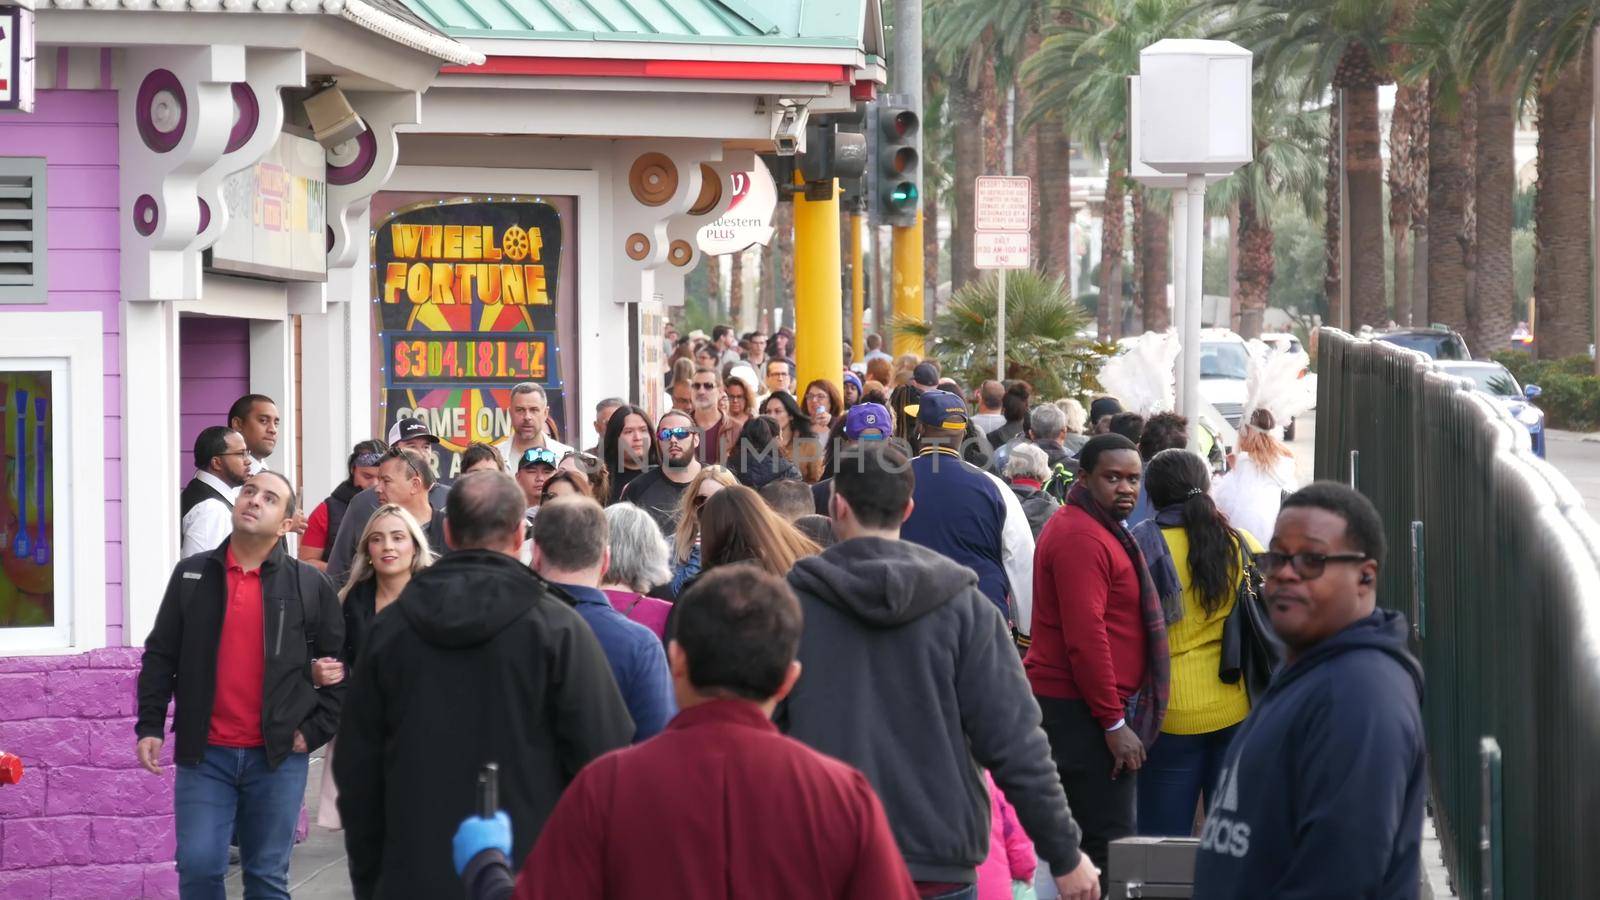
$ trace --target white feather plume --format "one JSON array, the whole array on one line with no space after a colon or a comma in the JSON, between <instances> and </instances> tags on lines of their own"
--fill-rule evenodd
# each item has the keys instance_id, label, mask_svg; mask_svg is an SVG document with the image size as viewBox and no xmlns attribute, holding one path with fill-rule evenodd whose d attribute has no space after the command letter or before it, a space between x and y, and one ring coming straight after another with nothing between
<instances>
[{"instance_id":1,"label":"white feather plume","mask_svg":"<svg viewBox=\"0 0 1600 900\"><path fill-rule=\"evenodd\" d=\"M1252 341L1243 417L1246 423L1257 409L1266 409L1280 429L1296 417L1314 407L1315 399L1306 380L1301 376L1303 361L1299 356L1270 349L1258 341Z\"/></svg>"},{"instance_id":2,"label":"white feather plume","mask_svg":"<svg viewBox=\"0 0 1600 900\"><path fill-rule=\"evenodd\" d=\"M1099 381L1105 392L1117 398L1125 410L1146 416L1174 409L1175 400L1175 364L1180 348L1180 341L1173 331L1163 333L1147 332L1131 342L1128 351L1107 361L1100 370Z\"/></svg>"}]
</instances>

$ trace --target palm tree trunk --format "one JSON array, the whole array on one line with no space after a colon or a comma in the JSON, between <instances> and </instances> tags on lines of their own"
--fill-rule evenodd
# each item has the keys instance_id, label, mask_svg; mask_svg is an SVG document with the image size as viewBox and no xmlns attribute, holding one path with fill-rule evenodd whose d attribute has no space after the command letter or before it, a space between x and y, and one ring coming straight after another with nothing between
<instances>
[{"instance_id":1,"label":"palm tree trunk","mask_svg":"<svg viewBox=\"0 0 1600 900\"><path fill-rule=\"evenodd\" d=\"M1146 330L1161 332L1167 330L1171 323L1168 289L1168 273L1170 261L1169 224L1170 216L1170 196L1164 191L1147 191L1144 198L1143 237L1141 252L1143 257L1141 290L1144 326Z\"/></svg>"},{"instance_id":2,"label":"palm tree trunk","mask_svg":"<svg viewBox=\"0 0 1600 900\"><path fill-rule=\"evenodd\" d=\"M1352 325L1383 325L1389 318L1385 287L1382 164L1379 152L1380 136L1376 82L1350 86L1345 90L1346 120L1348 131L1346 170L1350 244L1349 271Z\"/></svg>"},{"instance_id":3,"label":"palm tree trunk","mask_svg":"<svg viewBox=\"0 0 1600 900\"><path fill-rule=\"evenodd\" d=\"M1042 202L1045 187L1040 166L1041 134L1045 126L1043 122L1028 130L1022 129L1022 123L1028 120L1034 105L1029 85L1020 78L1014 84L1016 103L1013 135L1015 174L1030 177L1033 186L1030 210L1030 257L1040 269L1051 274L1062 274L1051 271L1044 255L1044 241L1045 225L1040 216L1041 207L1050 208ZM1023 59L1031 57L1038 49L1043 39L1035 18L1028 28L1023 47Z\"/></svg>"},{"instance_id":4,"label":"palm tree trunk","mask_svg":"<svg viewBox=\"0 0 1600 900\"><path fill-rule=\"evenodd\" d=\"M1123 186L1124 171L1114 167L1107 175L1102 226L1101 284L1098 312L1098 334L1105 341L1115 340L1120 333L1122 320L1123 252L1125 221L1124 212L1125 198Z\"/></svg>"},{"instance_id":5,"label":"palm tree trunk","mask_svg":"<svg viewBox=\"0 0 1600 900\"><path fill-rule=\"evenodd\" d=\"M1136 182L1129 190L1131 201L1131 218L1130 233L1132 265L1133 269L1131 280L1134 295L1129 298L1131 309L1136 311L1140 330L1150 330L1143 320L1144 308L1143 293L1144 283L1143 276L1145 257L1144 253L1145 203L1145 188Z\"/></svg>"},{"instance_id":6,"label":"palm tree trunk","mask_svg":"<svg viewBox=\"0 0 1600 900\"><path fill-rule=\"evenodd\" d=\"M772 278L771 308L775 322L779 311L783 311L782 322L789 327L793 327L792 293L794 282L794 207L792 202L779 202L774 214L776 258Z\"/></svg>"},{"instance_id":7,"label":"palm tree trunk","mask_svg":"<svg viewBox=\"0 0 1600 900\"><path fill-rule=\"evenodd\" d=\"M953 123L960 123L951 128L954 154L954 172L952 188L955 194L954 217L950 242L952 289L958 290L977 277L973 264L972 234L974 226L974 201L975 179L981 172L983 164L984 136L982 129L971 125L982 122L981 93L961 76L948 81L948 101Z\"/></svg>"},{"instance_id":8,"label":"palm tree trunk","mask_svg":"<svg viewBox=\"0 0 1600 900\"><path fill-rule=\"evenodd\" d=\"M722 322L728 321L725 311L722 281L722 268L723 261L721 256L710 256L705 260L709 284L708 298L711 312L715 321Z\"/></svg>"},{"instance_id":9,"label":"palm tree trunk","mask_svg":"<svg viewBox=\"0 0 1600 900\"><path fill-rule=\"evenodd\" d=\"M1275 277L1275 265L1273 252L1274 232L1257 217L1254 203L1246 196L1238 202L1238 238L1239 248L1238 287L1240 311L1239 334L1247 340L1260 336L1272 284Z\"/></svg>"},{"instance_id":10,"label":"palm tree trunk","mask_svg":"<svg viewBox=\"0 0 1600 900\"><path fill-rule=\"evenodd\" d=\"M1467 317L1472 330L1469 346L1483 357L1506 344L1513 325L1514 284L1512 262L1513 201L1515 182L1513 93L1486 75L1479 75L1474 86L1477 116L1477 153L1475 177L1476 213L1475 282Z\"/></svg>"},{"instance_id":11,"label":"palm tree trunk","mask_svg":"<svg viewBox=\"0 0 1600 900\"><path fill-rule=\"evenodd\" d=\"M1463 243L1459 239L1464 223L1464 197L1468 190L1461 152L1461 131L1455 113L1445 109L1439 97L1439 86L1431 87L1429 118L1429 141L1428 226L1430 237L1427 248L1428 312L1430 320L1464 330L1466 322L1467 276Z\"/></svg>"},{"instance_id":12,"label":"palm tree trunk","mask_svg":"<svg viewBox=\"0 0 1600 900\"><path fill-rule=\"evenodd\" d=\"M1390 192L1389 225L1394 251L1393 274L1393 295L1396 322L1408 326L1412 320L1412 247L1409 240L1419 193L1425 193L1426 153L1417 137L1426 133L1427 95L1425 87L1403 85L1398 88L1391 122L1389 180Z\"/></svg>"},{"instance_id":13,"label":"palm tree trunk","mask_svg":"<svg viewBox=\"0 0 1600 900\"><path fill-rule=\"evenodd\" d=\"M1229 300L1229 326L1236 329L1240 327L1242 314L1239 281L1240 251L1240 233L1239 205L1237 201L1230 205L1228 212L1228 231L1227 264L1228 272L1227 285ZM1177 302L1183 302L1180 297Z\"/></svg>"},{"instance_id":14,"label":"palm tree trunk","mask_svg":"<svg viewBox=\"0 0 1600 900\"><path fill-rule=\"evenodd\" d=\"M980 69L979 94L982 117L984 153L981 174L994 175L1004 175L1005 145L1007 137L1005 123L1006 92L998 84L994 67L990 65L982 65ZM985 51L992 46L992 29L986 31L980 45Z\"/></svg>"},{"instance_id":15,"label":"palm tree trunk","mask_svg":"<svg viewBox=\"0 0 1600 900\"><path fill-rule=\"evenodd\" d=\"M1037 224L1041 268L1048 274L1066 278L1071 270L1071 230L1072 218L1070 172L1070 141L1059 118L1052 115L1039 123L1035 130L1037 150L1039 212Z\"/></svg>"},{"instance_id":16,"label":"palm tree trunk","mask_svg":"<svg viewBox=\"0 0 1600 900\"><path fill-rule=\"evenodd\" d=\"M1329 111L1329 137L1324 192L1325 221L1324 226L1325 262L1324 289L1328 312L1327 322L1336 327L1343 321L1342 300L1342 203L1341 188L1342 156L1341 111L1340 92L1335 89Z\"/></svg>"},{"instance_id":17,"label":"palm tree trunk","mask_svg":"<svg viewBox=\"0 0 1600 900\"><path fill-rule=\"evenodd\" d=\"M1582 54L1538 96L1538 175L1535 205L1536 254L1534 295L1537 299L1537 347L1540 358L1551 359L1585 353L1590 340L1591 242L1590 200L1591 170L1589 141L1592 99L1591 67L1592 39Z\"/></svg>"}]
</instances>

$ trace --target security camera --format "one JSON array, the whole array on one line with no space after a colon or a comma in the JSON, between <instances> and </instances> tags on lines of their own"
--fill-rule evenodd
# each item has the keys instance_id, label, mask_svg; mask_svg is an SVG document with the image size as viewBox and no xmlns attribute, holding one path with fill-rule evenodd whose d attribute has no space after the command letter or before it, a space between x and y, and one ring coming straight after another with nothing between
<instances>
[{"instance_id":1,"label":"security camera","mask_svg":"<svg viewBox=\"0 0 1600 900\"><path fill-rule=\"evenodd\" d=\"M805 125L805 106L785 106L779 120L774 129L773 138L775 145L775 151L778 156L794 156L798 152Z\"/></svg>"},{"instance_id":2,"label":"security camera","mask_svg":"<svg viewBox=\"0 0 1600 900\"><path fill-rule=\"evenodd\" d=\"M351 106L342 91L335 85L330 85L303 100L302 106L313 128L315 140L331 151L367 130L365 124Z\"/></svg>"}]
</instances>

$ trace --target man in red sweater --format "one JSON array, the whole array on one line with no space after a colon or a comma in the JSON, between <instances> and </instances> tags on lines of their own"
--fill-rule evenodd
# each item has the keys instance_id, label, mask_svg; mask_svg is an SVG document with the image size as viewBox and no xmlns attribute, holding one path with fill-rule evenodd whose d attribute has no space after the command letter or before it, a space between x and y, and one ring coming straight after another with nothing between
<instances>
[{"instance_id":1,"label":"man in red sweater","mask_svg":"<svg viewBox=\"0 0 1600 900\"><path fill-rule=\"evenodd\" d=\"M1081 847L1104 873L1108 842L1135 833L1136 774L1146 751L1129 724L1129 703L1144 682L1148 638L1141 611L1141 576L1120 538L1113 531L1132 513L1139 495L1141 460L1134 443L1117 434L1094 436L1080 451L1078 481L1074 494L1043 527L1035 553L1033 635L1025 666L1070 806L1083 832Z\"/></svg>"},{"instance_id":2,"label":"man in red sweater","mask_svg":"<svg viewBox=\"0 0 1600 900\"><path fill-rule=\"evenodd\" d=\"M680 711L661 734L637 746L601 756L583 769L563 794L514 884L507 862L512 832L508 817L466 819L454 838L454 858L470 899L485 900L563 898L655 898L659 900L731 900L748 897L784 897L799 900L916 900L917 894L880 804L864 774L779 733L769 717L801 675L796 657L801 631L801 608L787 583L753 566L733 564L706 575L677 602L674 638L667 649Z\"/></svg>"}]
</instances>

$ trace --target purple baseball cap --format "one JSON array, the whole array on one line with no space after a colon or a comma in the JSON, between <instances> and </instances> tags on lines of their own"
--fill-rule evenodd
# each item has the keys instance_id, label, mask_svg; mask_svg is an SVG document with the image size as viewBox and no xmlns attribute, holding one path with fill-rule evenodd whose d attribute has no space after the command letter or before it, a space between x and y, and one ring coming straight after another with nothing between
<instances>
[{"instance_id":1,"label":"purple baseball cap","mask_svg":"<svg viewBox=\"0 0 1600 900\"><path fill-rule=\"evenodd\" d=\"M880 439L889 437L893 432L893 420L887 408L880 404L867 402L858 404L849 408L845 414L845 421L842 431L846 440L862 440L865 433L871 431L877 431Z\"/></svg>"}]
</instances>

